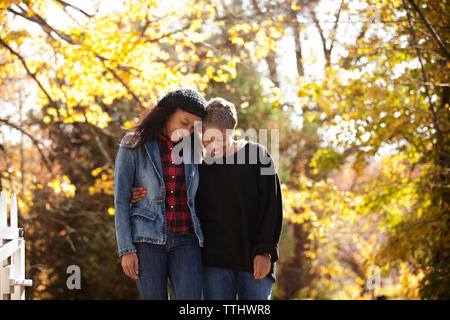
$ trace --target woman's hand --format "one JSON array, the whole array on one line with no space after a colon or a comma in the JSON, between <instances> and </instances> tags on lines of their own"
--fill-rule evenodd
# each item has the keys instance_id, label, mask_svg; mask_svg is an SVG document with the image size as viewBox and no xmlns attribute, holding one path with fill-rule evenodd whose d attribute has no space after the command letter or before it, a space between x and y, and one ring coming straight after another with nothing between
<instances>
[{"instance_id":1,"label":"woman's hand","mask_svg":"<svg viewBox=\"0 0 450 320\"><path fill-rule=\"evenodd\" d=\"M147 193L147 191L142 188L133 188L131 189L132 193L131 200L131 204L141 200Z\"/></svg>"},{"instance_id":2,"label":"woman's hand","mask_svg":"<svg viewBox=\"0 0 450 320\"><path fill-rule=\"evenodd\" d=\"M139 278L139 268L138 257L136 253L137 252L132 252L126 254L122 256L122 260L121 265L126 275L130 277L135 280Z\"/></svg>"},{"instance_id":3,"label":"woman's hand","mask_svg":"<svg viewBox=\"0 0 450 320\"><path fill-rule=\"evenodd\" d=\"M139 271L139 267L137 254L134 252L130 253L129 253L122 256L122 260L121 265L126 275L132 278L133 279L138 279ZM132 191L131 202L132 203L139 201L146 195L147 191L142 188L132 188L131 191Z\"/></svg>"},{"instance_id":4,"label":"woman's hand","mask_svg":"<svg viewBox=\"0 0 450 320\"><path fill-rule=\"evenodd\" d=\"M256 255L254 259L254 274L255 279L261 279L267 276L271 269L271 258L269 253L262 255Z\"/></svg>"}]
</instances>

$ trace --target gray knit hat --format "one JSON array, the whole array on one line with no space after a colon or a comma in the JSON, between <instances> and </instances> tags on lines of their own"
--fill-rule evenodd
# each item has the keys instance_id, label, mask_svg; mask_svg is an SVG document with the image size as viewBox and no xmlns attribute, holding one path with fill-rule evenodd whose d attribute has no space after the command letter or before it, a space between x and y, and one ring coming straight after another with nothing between
<instances>
[{"instance_id":1,"label":"gray knit hat","mask_svg":"<svg viewBox=\"0 0 450 320\"><path fill-rule=\"evenodd\" d=\"M181 108L185 111L198 116L202 118L206 115L206 111L207 103L204 97L197 91L193 89L187 88L177 88L167 93L157 101L157 105L163 107L169 106Z\"/></svg>"}]
</instances>

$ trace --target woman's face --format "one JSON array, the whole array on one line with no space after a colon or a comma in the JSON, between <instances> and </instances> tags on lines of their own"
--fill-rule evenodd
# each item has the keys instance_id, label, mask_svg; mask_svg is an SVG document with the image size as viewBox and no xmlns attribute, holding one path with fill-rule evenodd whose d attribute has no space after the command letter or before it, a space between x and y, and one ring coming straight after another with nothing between
<instances>
[{"instance_id":1,"label":"woman's face","mask_svg":"<svg viewBox=\"0 0 450 320\"><path fill-rule=\"evenodd\" d=\"M200 117L190 113L178 108L167 120L165 125L163 129L163 133L174 142L178 142L185 136L192 134L194 130L194 121L201 121Z\"/></svg>"}]
</instances>

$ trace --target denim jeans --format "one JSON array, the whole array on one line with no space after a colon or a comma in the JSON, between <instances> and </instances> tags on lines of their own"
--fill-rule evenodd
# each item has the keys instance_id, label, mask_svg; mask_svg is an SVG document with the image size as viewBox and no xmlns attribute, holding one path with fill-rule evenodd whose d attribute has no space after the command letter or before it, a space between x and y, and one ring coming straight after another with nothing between
<instances>
[{"instance_id":1,"label":"denim jeans","mask_svg":"<svg viewBox=\"0 0 450 320\"><path fill-rule=\"evenodd\" d=\"M213 267L209 267L203 266L203 281L204 285L203 292L205 300L236 300L236 293L240 301L241 300L269 300L271 294L273 281L269 274L265 278L256 280L250 272L242 272L229 269Z\"/></svg>"},{"instance_id":2,"label":"denim jeans","mask_svg":"<svg viewBox=\"0 0 450 320\"><path fill-rule=\"evenodd\" d=\"M136 247L139 261L139 277L136 281L142 299L161 300L168 300L167 278L169 277L175 300L200 300L202 292L202 270L201 249L197 238L191 227L191 230L180 232L168 232L168 239L167 244L161 245L142 242L133 243Z\"/></svg>"}]
</instances>

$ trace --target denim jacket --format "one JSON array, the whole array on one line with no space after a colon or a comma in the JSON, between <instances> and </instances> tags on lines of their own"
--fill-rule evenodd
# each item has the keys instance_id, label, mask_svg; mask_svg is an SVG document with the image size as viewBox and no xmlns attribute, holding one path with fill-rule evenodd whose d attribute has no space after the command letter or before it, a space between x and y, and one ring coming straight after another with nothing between
<instances>
[{"instance_id":1,"label":"denim jacket","mask_svg":"<svg viewBox=\"0 0 450 320\"><path fill-rule=\"evenodd\" d=\"M137 251L132 242L147 242L155 244L166 244L167 236L165 210L165 185L157 140L149 140L139 147L133 150L125 148L130 145L129 139L133 133L128 133L122 138L115 161L114 194L116 239L117 239L119 257L127 253ZM187 196L187 204L190 210L195 234L199 241L199 246L203 247L203 234L200 226L200 222L195 212L195 205L194 200L199 181L198 167L193 160L185 161L191 157L191 152L183 151ZM132 187L142 187L148 191L143 199L130 205Z\"/></svg>"}]
</instances>

